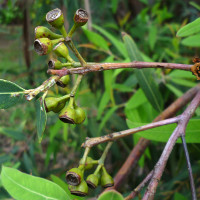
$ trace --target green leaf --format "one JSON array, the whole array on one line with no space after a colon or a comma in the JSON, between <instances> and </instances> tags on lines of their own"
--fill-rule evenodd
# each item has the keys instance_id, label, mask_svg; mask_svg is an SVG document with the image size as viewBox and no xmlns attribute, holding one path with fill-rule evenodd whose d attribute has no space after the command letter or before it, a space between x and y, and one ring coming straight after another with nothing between
<instances>
[{"instance_id":1,"label":"green leaf","mask_svg":"<svg viewBox=\"0 0 200 200\"><path fill-rule=\"evenodd\" d=\"M85 28L87 27L82 27L83 30L89 41L90 41L97 46L107 51L109 51L108 43L102 36L97 33L94 32L87 29Z\"/></svg>"},{"instance_id":2,"label":"green leaf","mask_svg":"<svg viewBox=\"0 0 200 200\"><path fill-rule=\"evenodd\" d=\"M110 40L111 42L122 55L124 58L128 58L128 54L126 49L124 45L120 40L119 42L119 39L115 37L110 33L105 30L99 26L95 25L93 25L93 28L100 32L102 34Z\"/></svg>"},{"instance_id":3,"label":"green leaf","mask_svg":"<svg viewBox=\"0 0 200 200\"><path fill-rule=\"evenodd\" d=\"M179 193L175 193L174 198L174 200L187 200L187 198L183 195Z\"/></svg>"},{"instance_id":4,"label":"green leaf","mask_svg":"<svg viewBox=\"0 0 200 200\"><path fill-rule=\"evenodd\" d=\"M153 50L156 42L157 36L157 27L153 25L150 27L149 34L149 45L151 49L152 50Z\"/></svg>"},{"instance_id":5,"label":"green leaf","mask_svg":"<svg viewBox=\"0 0 200 200\"><path fill-rule=\"evenodd\" d=\"M3 165L1 173L1 178L3 185L10 195L17 200L26 200L30 199L35 200L66 200L70 198L67 194L61 187L54 183L50 181L37 177L23 173L15 169L4 167Z\"/></svg>"},{"instance_id":6,"label":"green leaf","mask_svg":"<svg viewBox=\"0 0 200 200\"><path fill-rule=\"evenodd\" d=\"M3 127L0 127L0 134L3 134L14 139L19 140L25 140L26 137L25 136L21 130L17 130L15 127L15 129Z\"/></svg>"},{"instance_id":7,"label":"green leaf","mask_svg":"<svg viewBox=\"0 0 200 200\"><path fill-rule=\"evenodd\" d=\"M180 90L176 88L178 87L176 87L171 84L166 84L166 87L178 97L181 97L183 94L184 93Z\"/></svg>"},{"instance_id":8,"label":"green leaf","mask_svg":"<svg viewBox=\"0 0 200 200\"><path fill-rule=\"evenodd\" d=\"M169 124L171 125L167 125L143 131L136 133L138 135L142 137L147 139L156 141L161 142L167 142L170 136L176 127L176 124ZM199 133L200 127L200 119L191 119L188 124L186 130L186 136L185 136L187 144L188 143L200 143L200 131ZM131 122L130 120L127 120L127 123L129 128L133 128L145 125L146 123ZM179 140L178 138L177 143L182 143L180 139Z\"/></svg>"},{"instance_id":9,"label":"green leaf","mask_svg":"<svg viewBox=\"0 0 200 200\"><path fill-rule=\"evenodd\" d=\"M0 109L6 109L13 106L23 100L24 93L25 89L22 88L16 84L12 82L6 80L0 79Z\"/></svg>"},{"instance_id":10,"label":"green leaf","mask_svg":"<svg viewBox=\"0 0 200 200\"><path fill-rule=\"evenodd\" d=\"M120 0L111 0L111 5L113 14L114 13L116 13L119 1Z\"/></svg>"},{"instance_id":11,"label":"green leaf","mask_svg":"<svg viewBox=\"0 0 200 200\"><path fill-rule=\"evenodd\" d=\"M195 82L183 79L179 78L181 79L177 78L175 79L171 79L171 81L179 85L185 86L188 87L193 87L197 85L197 83L195 83Z\"/></svg>"},{"instance_id":12,"label":"green leaf","mask_svg":"<svg viewBox=\"0 0 200 200\"><path fill-rule=\"evenodd\" d=\"M44 100L45 96L44 95L36 101L36 111L37 127L37 133L39 141L40 142L42 141L43 133L45 129L46 125L47 118L46 111L44 104Z\"/></svg>"},{"instance_id":13,"label":"green leaf","mask_svg":"<svg viewBox=\"0 0 200 200\"><path fill-rule=\"evenodd\" d=\"M79 197L71 194L68 188L68 184L67 184L62 180L58 177L54 175L51 175L51 177L52 181L58 185L62 188L64 189L62 190L66 190L64 191L68 194L69 198L66 200L75 200L75 199L79 200L83 200L86 198L82 197Z\"/></svg>"},{"instance_id":14,"label":"green leaf","mask_svg":"<svg viewBox=\"0 0 200 200\"><path fill-rule=\"evenodd\" d=\"M153 107L158 111L162 111L163 105L164 104L160 93L158 89L158 86L154 80L154 78L152 74L152 69L136 69L135 72L140 86L144 92L147 98L150 102ZM141 61L143 60L137 47L134 41L128 34L124 33L123 35L123 39L128 52L129 56L132 61Z\"/></svg>"},{"instance_id":15,"label":"green leaf","mask_svg":"<svg viewBox=\"0 0 200 200\"><path fill-rule=\"evenodd\" d=\"M107 191L103 193L99 196L98 200L123 200L124 199L122 195L118 192L114 190L109 190L111 191Z\"/></svg>"},{"instance_id":16,"label":"green leaf","mask_svg":"<svg viewBox=\"0 0 200 200\"><path fill-rule=\"evenodd\" d=\"M192 73L187 72L189 71L177 70L173 70L169 75L170 77L175 78L191 78L195 79L195 77L196 76L192 75Z\"/></svg>"},{"instance_id":17,"label":"green leaf","mask_svg":"<svg viewBox=\"0 0 200 200\"><path fill-rule=\"evenodd\" d=\"M177 36L180 37L190 36L190 35L200 32L200 24L199 26L200 22L200 18L197 18L196 20L188 24L183 27L177 32Z\"/></svg>"},{"instance_id":18,"label":"green leaf","mask_svg":"<svg viewBox=\"0 0 200 200\"><path fill-rule=\"evenodd\" d=\"M191 36L190 36L182 40L181 43L186 46L191 47L200 47L200 34L195 35Z\"/></svg>"}]
</instances>

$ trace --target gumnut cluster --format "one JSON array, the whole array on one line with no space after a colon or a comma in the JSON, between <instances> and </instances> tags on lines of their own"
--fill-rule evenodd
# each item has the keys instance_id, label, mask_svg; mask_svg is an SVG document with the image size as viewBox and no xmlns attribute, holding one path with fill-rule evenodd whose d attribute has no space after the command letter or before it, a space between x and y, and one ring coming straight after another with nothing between
<instances>
[{"instance_id":1,"label":"gumnut cluster","mask_svg":"<svg viewBox=\"0 0 200 200\"><path fill-rule=\"evenodd\" d=\"M99 164L98 163L98 160L94 160L90 157L87 157L87 158L84 165L83 160L82 158L80 161L80 163L78 167L77 168L73 168L66 172L66 180L69 186L70 193L77 196L85 196L88 194L88 190L89 188L94 189L99 185L101 185L103 188L112 187L114 184L113 178L109 175L105 168L103 164ZM95 171L91 174L87 176L86 180L84 180L84 172L93 168L95 164L98 164L98 165Z\"/></svg>"},{"instance_id":2,"label":"gumnut cluster","mask_svg":"<svg viewBox=\"0 0 200 200\"><path fill-rule=\"evenodd\" d=\"M50 11L46 14L46 20L56 32L57 29L61 34L55 33L48 28L43 26L39 26L35 28L35 35L34 48L36 52L40 55L45 55L50 54L50 59L48 62L48 69L55 69L59 70L65 67L69 68L76 67L77 62L76 62L70 57L68 48L66 45L66 40L69 40L78 27L82 26L87 23L88 19L88 15L86 11L82 9L78 9L75 13L74 18L74 24L68 34L64 26L64 19L62 11L57 8ZM75 100L74 95L70 94L66 94L66 95L59 97L56 96L46 97L44 102L47 113L51 111L55 113L59 113L59 118L62 122L66 123L75 124L80 124L85 121L86 115L83 109L76 104ZM70 78L68 74L59 78L56 83L60 87L65 88L69 86L70 82ZM68 103L66 106L66 101ZM65 60L65 62L61 61Z\"/></svg>"}]
</instances>

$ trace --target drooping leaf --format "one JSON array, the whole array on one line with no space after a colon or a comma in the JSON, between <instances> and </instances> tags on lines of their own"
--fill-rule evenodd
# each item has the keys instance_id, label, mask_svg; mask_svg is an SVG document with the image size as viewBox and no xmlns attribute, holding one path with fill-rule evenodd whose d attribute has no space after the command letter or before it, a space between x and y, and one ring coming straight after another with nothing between
<instances>
[{"instance_id":1,"label":"drooping leaf","mask_svg":"<svg viewBox=\"0 0 200 200\"><path fill-rule=\"evenodd\" d=\"M108 51L109 50L108 43L102 36L97 33L94 32L89 30L84 27L83 30L88 39L94 44L99 47L103 49L104 50Z\"/></svg>"},{"instance_id":2,"label":"drooping leaf","mask_svg":"<svg viewBox=\"0 0 200 200\"><path fill-rule=\"evenodd\" d=\"M102 34L111 41L111 42L121 54L121 56L122 54L124 58L128 58L128 54L126 49L124 45L120 40L119 42L119 39L115 37L110 33L105 30L99 26L95 25L93 25L93 28L100 32Z\"/></svg>"},{"instance_id":3,"label":"drooping leaf","mask_svg":"<svg viewBox=\"0 0 200 200\"><path fill-rule=\"evenodd\" d=\"M181 42L183 45L190 47L200 47L200 34L196 34L198 35L193 35L183 39Z\"/></svg>"},{"instance_id":4,"label":"drooping leaf","mask_svg":"<svg viewBox=\"0 0 200 200\"><path fill-rule=\"evenodd\" d=\"M122 195L118 192L114 190L109 190L111 191L107 191L103 193L99 196L98 200L123 200L124 199Z\"/></svg>"},{"instance_id":5,"label":"drooping leaf","mask_svg":"<svg viewBox=\"0 0 200 200\"><path fill-rule=\"evenodd\" d=\"M37 133L39 141L40 142L42 141L43 133L45 129L46 125L47 118L46 111L44 104L44 100L45 96L43 96L37 100L36 103L36 111L37 127Z\"/></svg>"},{"instance_id":6,"label":"drooping leaf","mask_svg":"<svg viewBox=\"0 0 200 200\"><path fill-rule=\"evenodd\" d=\"M136 133L138 135L142 137L147 139L156 141L161 142L167 142L170 136L174 130L176 126L176 124L169 124L171 125L167 125L159 127L158 127L144 131L143 131ZM185 136L187 144L188 143L200 143L200 131L199 133L200 127L200 119L191 119L188 124L186 130L186 136ZM129 128L133 128L145 125L145 123L132 122L129 120L127 120L127 123ZM178 138L177 143L181 143L181 140L179 139Z\"/></svg>"},{"instance_id":7,"label":"drooping leaf","mask_svg":"<svg viewBox=\"0 0 200 200\"><path fill-rule=\"evenodd\" d=\"M190 35L200 32L200 25L199 27L200 22L200 18L197 18L196 20L186 25L180 29L179 30L177 33L177 36L180 37L190 36Z\"/></svg>"},{"instance_id":8,"label":"drooping leaf","mask_svg":"<svg viewBox=\"0 0 200 200\"><path fill-rule=\"evenodd\" d=\"M70 199L66 192L59 186L56 184L50 181L37 177L23 173L15 169L6 167L3 166L2 169L1 174L1 178L3 185L10 195L17 200L26 200L30 199L35 200L65 200Z\"/></svg>"},{"instance_id":9,"label":"drooping leaf","mask_svg":"<svg viewBox=\"0 0 200 200\"><path fill-rule=\"evenodd\" d=\"M26 90L16 84L12 82L6 80L0 79L0 109L6 109L13 106L23 100L24 92Z\"/></svg>"},{"instance_id":10,"label":"drooping leaf","mask_svg":"<svg viewBox=\"0 0 200 200\"><path fill-rule=\"evenodd\" d=\"M187 198L183 195L177 192L176 192L174 196L174 200L187 200Z\"/></svg>"},{"instance_id":11,"label":"drooping leaf","mask_svg":"<svg viewBox=\"0 0 200 200\"><path fill-rule=\"evenodd\" d=\"M154 78L152 74L152 69L136 69L135 72L140 86L144 92L147 98L150 102L153 107L158 111L162 111L163 105L164 104L160 93L158 89L158 86L154 80ZM123 35L123 39L128 52L129 56L132 61L143 61L142 57L134 41L128 34L124 33Z\"/></svg>"}]
</instances>

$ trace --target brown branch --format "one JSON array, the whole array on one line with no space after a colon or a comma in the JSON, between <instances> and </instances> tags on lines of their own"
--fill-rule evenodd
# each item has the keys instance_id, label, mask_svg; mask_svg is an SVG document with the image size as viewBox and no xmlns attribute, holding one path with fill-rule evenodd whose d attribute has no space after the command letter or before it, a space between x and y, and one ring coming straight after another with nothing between
<instances>
[{"instance_id":1,"label":"brown branch","mask_svg":"<svg viewBox=\"0 0 200 200\"><path fill-rule=\"evenodd\" d=\"M125 63L104 63L86 64L85 67L72 68L70 69L64 68L60 70L56 70L50 69L46 72L53 75L55 75L64 76L70 74L86 74L90 72L96 72L106 70L110 70L122 68L136 68L140 69L145 68L154 68L173 69L178 69L187 71L191 71L191 67L194 65L179 64L173 63L167 63L151 62L147 62L133 61L135 62Z\"/></svg>"},{"instance_id":2,"label":"brown branch","mask_svg":"<svg viewBox=\"0 0 200 200\"><path fill-rule=\"evenodd\" d=\"M154 169L153 176L146 191L144 195L143 200L153 200L159 182L163 173L168 159L170 155L177 140L180 136L185 135L185 130L190 119L194 113L196 109L200 103L200 91L198 91L196 95L190 104L181 116L180 120L177 127L176 128L170 137L165 147L159 160L155 166Z\"/></svg>"},{"instance_id":3,"label":"brown branch","mask_svg":"<svg viewBox=\"0 0 200 200\"><path fill-rule=\"evenodd\" d=\"M117 139L119 139L138 132L162 126L178 122L180 117L178 116L173 118L172 118L156 122L152 123L139 127L122 131L118 132L117 132L103 136L99 137L92 138L88 138L82 145L82 147L88 147L90 148L99 144L104 143L109 141L113 141Z\"/></svg>"},{"instance_id":4,"label":"brown branch","mask_svg":"<svg viewBox=\"0 0 200 200\"><path fill-rule=\"evenodd\" d=\"M114 181L115 182L114 189L118 190L124 183L126 179L134 167L137 163L140 158L143 154L146 149L150 143L150 141L146 139L142 138L141 138L137 144L133 149L124 163L116 175ZM174 116L174 114L187 104L195 95L200 89L200 85L199 85L195 87L186 92L183 96L179 98L174 102L157 117L154 120L154 122Z\"/></svg>"}]
</instances>

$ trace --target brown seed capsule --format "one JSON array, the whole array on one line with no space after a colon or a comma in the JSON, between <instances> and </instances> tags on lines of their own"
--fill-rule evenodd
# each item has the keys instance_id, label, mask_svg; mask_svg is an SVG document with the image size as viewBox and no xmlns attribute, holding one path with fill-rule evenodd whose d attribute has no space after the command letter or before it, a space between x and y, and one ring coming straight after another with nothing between
<instances>
[{"instance_id":1,"label":"brown seed capsule","mask_svg":"<svg viewBox=\"0 0 200 200\"><path fill-rule=\"evenodd\" d=\"M85 12L85 10L80 8L80 9L77 10L74 16L74 21L77 25L82 26L87 23L88 19L88 14L86 10Z\"/></svg>"},{"instance_id":2,"label":"brown seed capsule","mask_svg":"<svg viewBox=\"0 0 200 200\"><path fill-rule=\"evenodd\" d=\"M70 169L68 172L67 170L66 176L66 180L69 185L71 185L76 186L80 184L83 179L83 172L85 172L81 169L77 168L74 168Z\"/></svg>"}]
</instances>

